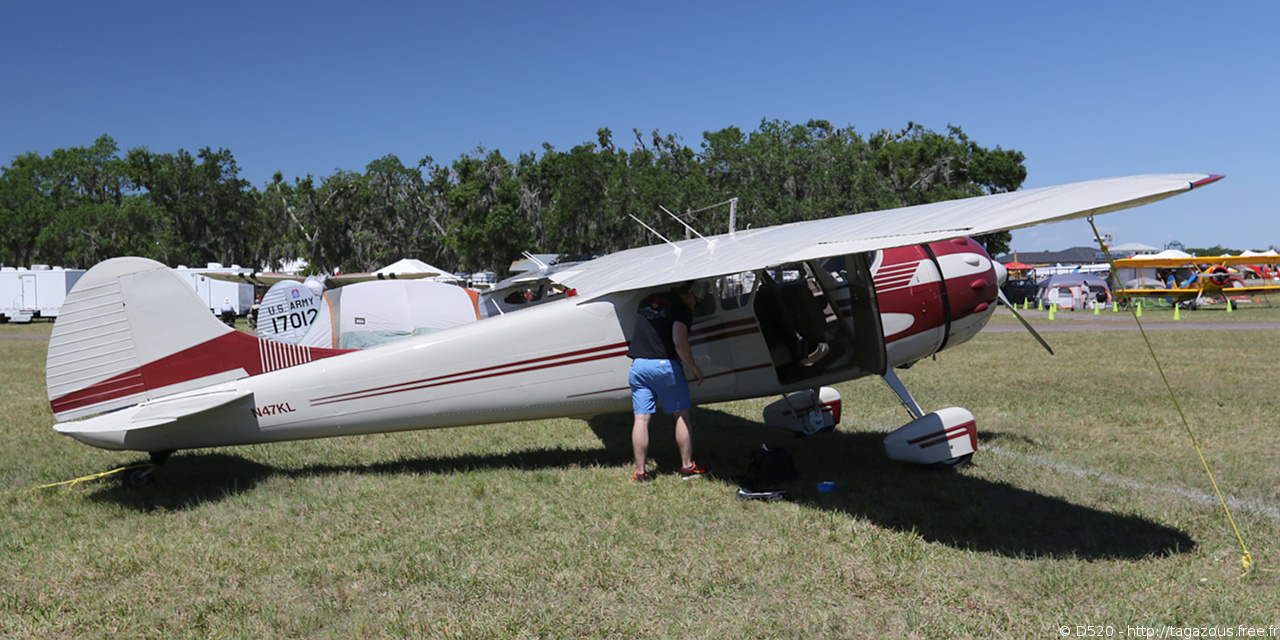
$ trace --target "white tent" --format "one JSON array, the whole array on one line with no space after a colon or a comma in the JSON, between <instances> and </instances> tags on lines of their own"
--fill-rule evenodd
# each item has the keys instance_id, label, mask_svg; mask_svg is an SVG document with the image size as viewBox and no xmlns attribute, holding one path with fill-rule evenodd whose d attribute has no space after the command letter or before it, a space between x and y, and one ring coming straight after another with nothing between
<instances>
[{"instance_id":1,"label":"white tent","mask_svg":"<svg viewBox=\"0 0 1280 640\"><path fill-rule=\"evenodd\" d=\"M445 281L456 281L461 280L457 275L416 259L403 259L379 269L372 273L380 275L411 273L432 273L439 274L427 279Z\"/></svg>"},{"instance_id":2,"label":"white tent","mask_svg":"<svg viewBox=\"0 0 1280 640\"><path fill-rule=\"evenodd\" d=\"M1161 259L1170 259L1175 258L1179 259L1184 258L1190 258L1194 256L1186 252L1175 249L1167 249L1158 253L1150 255L1139 256L1140 258Z\"/></svg>"},{"instance_id":3,"label":"white tent","mask_svg":"<svg viewBox=\"0 0 1280 640\"><path fill-rule=\"evenodd\" d=\"M1037 297L1041 304L1046 306L1056 304L1059 309L1088 309L1096 305L1105 306L1111 302L1110 288L1105 280L1091 274L1078 273L1080 274L1058 274L1040 282Z\"/></svg>"},{"instance_id":4,"label":"white tent","mask_svg":"<svg viewBox=\"0 0 1280 640\"><path fill-rule=\"evenodd\" d=\"M1077 264L1065 265L1059 264L1048 266L1036 266L1035 273L1037 278L1041 278L1049 276L1065 274L1082 273L1098 274L1110 271L1110 265L1106 263L1100 263L1096 264Z\"/></svg>"},{"instance_id":5,"label":"white tent","mask_svg":"<svg viewBox=\"0 0 1280 640\"><path fill-rule=\"evenodd\" d=\"M458 286L425 280L385 280L359 283L325 291L317 319L299 343L303 346L354 349L362 349L420 334L433 332L478 321L478 293Z\"/></svg>"}]
</instances>

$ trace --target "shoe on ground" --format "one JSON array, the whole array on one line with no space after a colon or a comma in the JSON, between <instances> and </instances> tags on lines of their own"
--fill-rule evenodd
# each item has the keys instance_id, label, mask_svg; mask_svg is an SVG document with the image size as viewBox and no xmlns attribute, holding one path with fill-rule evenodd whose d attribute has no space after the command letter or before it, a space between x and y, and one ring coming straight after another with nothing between
<instances>
[{"instance_id":1,"label":"shoe on ground","mask_svg":"<svg viewBox=\"0 0 1280 640\"><path fill-rule=\"evenodd\" d=\"M694 462L689 467L681 468L680 473L682 480L687 480L703 476L708 474L708 470Z\"/></svg>"},{"instance_id":2,"label":"shoe on ground","mask_svg":"<svg viewBox=\"0 0 1280 640\"><path fill-rule=\"evenodd\" d=\"M652 480L652 476L646 472L640 471L636 471L633 475L630 480L631 482L636 483L647 482Z\"/></svg>"},{"instance_id":3,"label":"shoe on ground","mask_svg":"<svg viewBox=\"0 0 1280 640\"><path fill-rule=\"evenodd\" d=\"M740 501L754 500L774 502L784 499L786 490L762 491L758 491L744 487L738 490L737 495Z\"/></svg>"}]
</instances>

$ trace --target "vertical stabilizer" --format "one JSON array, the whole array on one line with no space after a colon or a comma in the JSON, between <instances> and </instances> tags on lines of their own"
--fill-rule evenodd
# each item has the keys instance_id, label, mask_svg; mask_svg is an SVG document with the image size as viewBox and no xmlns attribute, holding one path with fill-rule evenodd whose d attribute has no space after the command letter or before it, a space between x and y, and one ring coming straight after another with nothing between
<instances>
[{"instance_id":1,"label":"vertical stabilizer","mask_svg":"<svg viewBox=\"0 0 1280 640\"><path fill-rule=\"evenodd\" d=\"M162 264L145 258L128 257L108 260L90 269L68 294L52 332L47 356L46 379L51 409L60 421L123 408L149 400L335 355L341 351L274 345L266 348L259 339L221 324L187 283Z\"/></svg>"}]
</instances>

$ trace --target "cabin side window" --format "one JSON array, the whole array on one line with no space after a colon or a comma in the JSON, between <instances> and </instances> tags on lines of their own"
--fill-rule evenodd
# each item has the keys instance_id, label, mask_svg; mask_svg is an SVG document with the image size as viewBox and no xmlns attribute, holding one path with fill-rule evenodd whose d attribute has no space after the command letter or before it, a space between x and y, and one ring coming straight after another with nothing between
<instances>
[{"instance_id":1,"label":"cabin side window","mask_svg":"<svg viewBox=\"0 0 1280 640\"><path fill-rule=\"evenodd\" d=\"M720 307L724 310L732 310L748 306L756 289L758 279L755 272L744 272L740 273L722 276L715 280L713 292L720 301Z\"/></svg>"}]
</instances>

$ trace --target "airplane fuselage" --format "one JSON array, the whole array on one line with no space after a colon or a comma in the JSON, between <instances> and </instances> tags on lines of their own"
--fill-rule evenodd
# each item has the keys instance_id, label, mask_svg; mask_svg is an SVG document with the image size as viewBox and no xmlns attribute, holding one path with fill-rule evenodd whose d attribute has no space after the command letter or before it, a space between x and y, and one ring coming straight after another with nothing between
<instances>
[{"instance_id":1,"label":"airplane fuselage","mask_svg":"<svg viewBox=\"0 0 1280 640\"><path fill-rule=\"evenodd\" d=\"M278 368L263 366L261 373L158 398L85 423L63 423L58 429L88 444L105 448L158 451L517 421L630 411L627 346L636 304L649 291L630 291L585 300L569 297L401 342ZM882 251L870 256L846 256L843 261L798 263L716 279L711 294L696 310L690 340L706 381L690 390L697 404L786 393L885 372L886 367L904 366L973 337L989 318L998 285L995 265L978 244L962 239ZM149 410L155 414L156 426L136 427ZM263 358L268 345L260 344L244 359ZM825 356L806 364L806 357L821 347ZM183 410L184 403L200 404L201 410ZM237 349L251 344L236 337Z\"/></svg>"}]
</instances>

